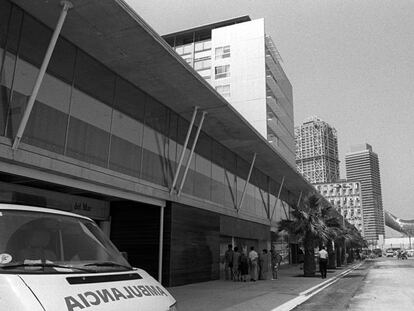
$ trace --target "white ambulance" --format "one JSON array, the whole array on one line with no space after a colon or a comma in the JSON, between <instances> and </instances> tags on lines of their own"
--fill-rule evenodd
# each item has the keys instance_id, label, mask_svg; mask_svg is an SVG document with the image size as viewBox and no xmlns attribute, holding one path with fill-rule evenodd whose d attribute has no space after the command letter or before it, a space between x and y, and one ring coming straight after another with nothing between
<instances>
[{"instance_id":1,"label":"white ambulance","mask_svg":"<svg viewBox=\"0 0 414 311\"><path fill-rule=\"evenodd\" d=\"M176 311L176 301L164 287L143 270L132 267L91 219L71 213L43 208L0 203L0 310L17 311L76 311L115 310L126 311L131 310Z\"/></svg>"}]
</instances>

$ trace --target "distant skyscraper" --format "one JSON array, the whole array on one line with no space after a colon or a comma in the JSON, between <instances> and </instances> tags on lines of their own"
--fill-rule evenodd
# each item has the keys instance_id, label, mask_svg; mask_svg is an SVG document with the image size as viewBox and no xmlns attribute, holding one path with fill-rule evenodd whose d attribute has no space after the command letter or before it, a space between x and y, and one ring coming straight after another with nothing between
<instances>
[{"instance_id":1,"label":"distant skyscraper","mask_svg":"<svg viewBox=\"0 0 414 311\"><path fill-rule=\"evenodd\" d=\"M356 227L361 234L364 235L363 218L361 199L361 189L360 182L348 180L339 180L334 183L325 183L315 184L314 186L318 192L328 200L336 209L341 215L345 217L348 222Z\"/></svg>"},{"instance_id":2,"label":"distant skyscraper","mask_svg":"<svg viewBox=\"0 0 414 311\"><path fill-rule=\"evenodd\" d=\"M339 177L338 143L336 130L327 123L317 117L311 117L305 121L302 125L295 127L296 157L296 163L298 171L311 183L328 183L337 181Z\"/></svg>"},{"instance_id":3,"label":"distant skyscraper","mask_svg":"<svg viewBox=\"0 0 414 311\"><path fill-rule=\"evenodd\" d=\"M237 18L198 27L163 36L173 49L242 115L259 133L265 137L290 165L295 166L294 123L292 87L281 65L281 58L272 39L265 32L264 19L251 20L247 15Z\"/></svg>"},{"instance_id":4,"label":"distant skyscraper","mask_svg":"<svg viewBox=\"0 0 414 311\"><path fill-rule=\"evenodd\" d=\"M357 180L361 183L361 195L363 210L364 232L364 236L368 241L373 240L378 240L380 235L385 235L384 214L382 200L380 174L378 155L372 151L372 147L368 144L363 144L351 147L351 152L345 155L346 173L348 179Z\"/></svg>"}]
</instances>

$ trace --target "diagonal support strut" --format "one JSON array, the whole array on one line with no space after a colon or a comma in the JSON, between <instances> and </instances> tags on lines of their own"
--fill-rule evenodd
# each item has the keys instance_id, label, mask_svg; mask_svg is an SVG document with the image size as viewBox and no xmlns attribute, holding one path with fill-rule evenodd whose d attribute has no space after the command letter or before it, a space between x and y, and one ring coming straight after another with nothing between
<instances>
[{"instance_id":1,"label":"diagonal support strut","mask_svg":"<svg viewBox=\"0 0 414 311\"><path fill-rule=\"evenodd\" d=\"M207 112L203 111L202 114L200 122L197 129L196 136L195 136L191 151L190 152L186 167L181 182L179 189L177 193L177 196L180 196L181 193L185 182L189 167L194 153L195 147L197 143L200 132Z\"/></svg>"},{"instance_id":2,"label":"diagonal support strut","mask_svg":"<svg viewBox=\"0 0 414 311\"><path fill-rule=\"evenodd\" d=\"M183 147L180 157L179 162L177 166L175 174L172 185L170 190L170 194L171 196L173 192L176 185L181 167L184 157L185 152L187 147L191 132L193 127L197 112L198 108L199 107L195 106L194 109L191 121L187 133Z\"/></svg>"},{"instance_id":3,"label":"diagonal support strut","mask_svg":"<svg viewBox=\"0 0 414 311\"><path fill-rule=\"evenodd\" d=\"M29 99L18 128L17 133L15 137L13 142L12 149L15 150L18 148L20 141L23 135L36 99L41 85L48 66L53 52L57 41L64 23L65 19L69 9L73 7L72 3L68 1L61 1L62 9L56 26L52 36L41 66L36 79L31 95Z\"/></svg>"},{"instance_id":4,"label":"diagonal support strut","mask_svg":"<svg viewBox=\"0 0 414 311\"><path fill-rule=\"evenodd\" d=\"M271 221L273 219L274 213L276 209L277 203L279 202L282 189L284 184L285 176L283 176L282 179L281 185L280 185L277 198L275 202L271 216L269 220Z\"/></svg>"},{"instance_id":5,"label":"diagonal support strut","mask_svg":"<svg viewBox=\"0 0 414 311\"><path fill-rule=\"evenodd\" d=\"M249 171L246 181L243 191L242 195L241 200L237 209L237 212L239 212L242 206L244 199L247 188L247 186L249 182L253 169L255 162L257 154L255 152L254 154L251 165Z\"/></svg>"}]
</instances>

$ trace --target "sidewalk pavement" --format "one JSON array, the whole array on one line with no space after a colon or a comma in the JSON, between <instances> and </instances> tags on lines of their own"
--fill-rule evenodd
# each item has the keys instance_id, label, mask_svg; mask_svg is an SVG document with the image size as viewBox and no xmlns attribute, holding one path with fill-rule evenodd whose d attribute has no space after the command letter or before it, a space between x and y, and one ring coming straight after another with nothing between
<instances>
[{"instance_id":1,"label":"sidewalk pavement","mask_svg":"<svg viewBox=\"0 0 414 311\"><path fill-rule=\"evenodd\" d=\"M169 292L175 297L178 303L178 310L183 311L248 311L252 310L257 311L270 311L288 301L297 297L305 291L316 286L328 283L333 278L354 265L349 265L335 269L328 270L327 279L321 279L319 272L316 272L316 277L304 277L303 272L298 265L287 265L281 267L279 271L279 278L276 280L262 280L254 282L238 282L219 280L198 283L175 287L168 288Z\"/></svg>"}]
</instances>

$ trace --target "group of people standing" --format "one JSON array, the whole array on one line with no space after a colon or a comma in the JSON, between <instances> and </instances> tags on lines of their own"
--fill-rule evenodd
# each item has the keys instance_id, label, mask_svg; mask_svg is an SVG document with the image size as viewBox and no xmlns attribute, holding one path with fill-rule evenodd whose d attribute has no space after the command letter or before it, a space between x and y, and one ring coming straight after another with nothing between
<instances>
[{"instance_id":1,"label":"group of people standing","mask_svg":"<svg viewBox=\"0 0 414 311\"><path fill-rule=\"evenodd\" d=\"M254 247L250 247L250 252L244 251L239 252L239 248L237 246L233 249L231 244L229 244L224 256L225 272L225 280L242 281L244 282L249 281L266 280L270 270L272 273L272 279L277 279L279 267L282 260L282 257L273 247L269 254L268 249L263 249L261 254L257 253Z\"/></svg>"}]
</instances>

